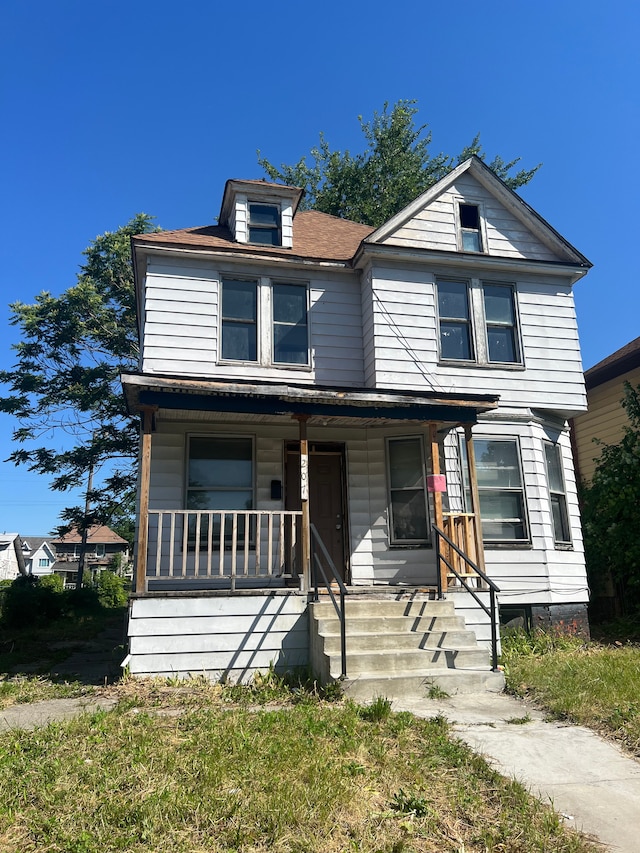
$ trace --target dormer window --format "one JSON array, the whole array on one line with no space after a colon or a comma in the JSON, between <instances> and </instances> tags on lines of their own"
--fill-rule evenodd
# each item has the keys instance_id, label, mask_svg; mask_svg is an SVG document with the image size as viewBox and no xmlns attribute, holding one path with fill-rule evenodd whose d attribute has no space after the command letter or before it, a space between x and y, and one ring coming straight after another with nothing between
<instances>
[{"instance_id":1,"label":"dormer window","mask_svg":"<svg viewBox=\"0 0 640 853\"><path fill-rule=\"evenodd\" d=\"M280 209L278 205L249 202L249 242L262 245L277 246L282 245L281 232L281 220Z\"/></svg>"},{"instance_id":2,"label":"dormer window","mask_svg":"<svg viewBox=\"0 0 640 853\"><path fill-rule=\"evenodd\" d=\"M463 251L476 252L483 252L480 222L480 215L478 205L460 203L459 206L459 214L461 234L461 247Z\"/></svg>"}]
</instances>

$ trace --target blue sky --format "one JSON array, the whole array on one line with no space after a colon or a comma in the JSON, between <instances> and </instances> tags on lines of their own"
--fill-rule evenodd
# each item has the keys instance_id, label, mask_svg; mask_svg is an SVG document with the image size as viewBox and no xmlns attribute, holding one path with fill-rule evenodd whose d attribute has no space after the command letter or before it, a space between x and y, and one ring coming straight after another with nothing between
<instances>
[{"instance_id":1,"label":"blue sky","mask_svg":"<svg viewBox=\"0 0 640 853\"><path fill-rule=\"evenodd\" d=\"M310 149L323 129L332 148L360 150L362 142L357 116L369 117L387 101L417 98L422 119L433 132L432 152L456 153L480 131L487 154L521 158L524 166L544 165L522 196L596 265L575 290L585 369L640 334L637 270L627 259L637 238L638 174L635 159L639 134L640 6L630 0L461 3L395 2L256 3L171 2L133 3L128 0L89 3L84 0L5 0L0 11L0 261L0 366L11 366L16 331L8 326L10 301L30 302L41 289L57 294L74 283L84 247L98 234L118 227L140 211L155 215L165 229L210 224L218 213L225 179L262 177L255 149L276 163L292 162ZM43 534L56 525L58 512L71 498L48 491L47 481L0 461L0 529ZM11 419L0 414L0 459L11 453Z\"/></svg>"}]
</instances>

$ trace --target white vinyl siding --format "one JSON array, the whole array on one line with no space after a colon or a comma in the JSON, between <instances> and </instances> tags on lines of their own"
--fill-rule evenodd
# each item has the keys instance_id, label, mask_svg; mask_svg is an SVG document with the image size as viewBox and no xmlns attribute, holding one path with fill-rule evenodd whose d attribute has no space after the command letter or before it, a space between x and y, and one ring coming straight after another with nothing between
<instances>
[{"instance_id":1,"label":"white vinyl siding","mask_svg":"<svg viewBox=\"0 0 640 853\"><path fill-rule=\"evenodd\" d=\"M308 326L310 362L308 366L288 363L270 364L219 363L221 356L218 337L220 325L219 308L220 281L228 275L204 261L200 264L172 259L151 259L147 273L143 336L142 371L149 373L193 377L261 379L362 387L364 383L361 301L360 284L355 273L338 273L326 277L316 272L304 278L308 280ZM232 278L257 279L248 266L228 274ZM280 274L262 276L273 282L286 285L290 282ZM291 283L304 287L299 280L292 276Z\"/></svg>"},{"instance_id":2,"label":"white vinyl siding","mask_svg":"<svg viewBox=\"0 0 640 853\"><path fill-rule=\"evenodd\" d=\"M462 251L459 241L458 223L459 219L458 206L461 202L479 206L486 243L482 250L488 255L551 261L559 260L558 256L525 226L514 214L492 196L476 179L467 174L462 176L419 213L384 240L385 244L455 252Z\"/></svg>"},{"instance_id":3,"label":"white vinyl siding","mask_svg":"<svg viewBox=\"0 0 640 853\"><path fill-rule=\"evenodd\" d=\"M516 306L518 361L512 364L490 363L487 357L480 361L440 362L439 349L440 330L437 314L436 278L449 279L444 268L431 271L408 266L393 268L381 265L372 267L369 301L371 333L366 343L365 358L368 385L380 388L418 388L474 394L498 394L502 408L539 408L556 412L564 418L585 410L586 400L574 302L571 287L548 276L533 277L529 274L506 280L493 276L486 284L512 287ZM485 340L485 330L475 322L482 312L482 306L472 312L475 328L475 346Z\"/></svg>"}]
</instances>

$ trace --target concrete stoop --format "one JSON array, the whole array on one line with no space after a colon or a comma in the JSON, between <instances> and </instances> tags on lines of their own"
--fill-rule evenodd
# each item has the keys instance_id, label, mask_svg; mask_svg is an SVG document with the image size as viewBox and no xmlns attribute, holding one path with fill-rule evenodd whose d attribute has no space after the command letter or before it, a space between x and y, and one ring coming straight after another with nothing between
<instances>
[{"instance_id":1,"label":"concrete stoop","mask_svg":"<svg viewBox=\"0 0 640 853\"><path fill-rule=\"evenodd\" d=\"M489 652L479 647L474 632L467 629L463 617L456 615L453 600L400 600L358 597L346 600L346 631L347 677L342 684L345 695L357 701L369 701L381 695L389 699L418 698L428 696L430 689L440 690L450 695L490 691L499 692L505 687L502 672L492 672ZM338 680L341 674L340 624L331 601L311 603L311 664L323 684Z\"/></svg>"}]
</instances>

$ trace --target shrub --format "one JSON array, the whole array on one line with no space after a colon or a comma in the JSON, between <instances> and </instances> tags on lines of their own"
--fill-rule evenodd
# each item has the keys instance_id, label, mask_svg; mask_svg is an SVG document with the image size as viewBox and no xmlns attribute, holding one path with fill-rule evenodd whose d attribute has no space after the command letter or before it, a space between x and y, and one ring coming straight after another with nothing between
<instances>
[{"instance_id":1,"label":"shrub","mask_svg":"<svg viewBox=\"0 0 640 853\"><path fill-rule=\"evenodd\" d=\"M29 575L17 577L4 592L2 606L2 618L4 623L12 627L21 627L27 624L38 624L59 618L63 613L64 600L62 595L49 586L41 584L37 577Z\"/></svg>"},{"instance_id":2,"label":"shrub","mask_svg":"<svg viewBox=\"0 0 640 853\"><path fill-rule=\"evenodd\" d=\"M64 583L62 577L56 574L47 575L41 576L38 583L40 588L47 588L52 590L57 593L62 593L64 588Z\"/></svg>"},{"instance_id":3,"label":"shrub","mask_svg":"<svg viewBox=\"0 0 640 853\"><path fill-rule=\"evenodd\" d=\"M125 582L123 578L118 576L109 570L104 570L99 574L97 582L97 593L100 604L104 607L111 608L124 606L127 602L127 593L125 587Z\"/></svg>"}]
</instances>

